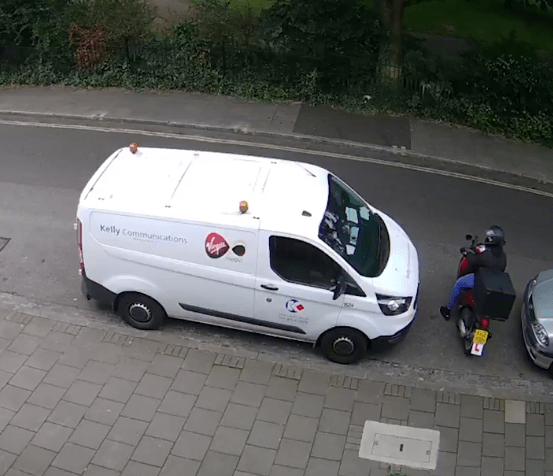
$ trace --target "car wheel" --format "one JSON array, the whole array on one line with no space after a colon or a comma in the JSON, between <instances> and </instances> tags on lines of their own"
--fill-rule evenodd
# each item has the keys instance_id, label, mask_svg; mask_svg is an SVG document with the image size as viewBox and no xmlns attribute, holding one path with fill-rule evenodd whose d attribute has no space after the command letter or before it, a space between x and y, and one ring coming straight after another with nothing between
<instances>
[{"instance_id":1,"label":"car wheel","mask_svg":"<svg viewBox=\"0 0 553 476\"><path fill-rule=\"evenodd\" d=\"M368 340L366 336L358 330L350 328L337 328L327 331L321 338L320 343L322 351L329 360L342 364L350 364L358 362L366 353L368 346Z\"/></svg>"},{"instance_id":2,"label":"car wheel","mask_svg":"<svg viewBox=\"0 0 553 476\"><path fill-rule=\"evenodd\" d=\"M142 294L136 293L126 293L121 296L117 304L117 309L119 314L127 323L136 328L143 330L154 330L159 328L167 317L165 311L161 305L151 298Z\"/></svg>"}]
</instances>

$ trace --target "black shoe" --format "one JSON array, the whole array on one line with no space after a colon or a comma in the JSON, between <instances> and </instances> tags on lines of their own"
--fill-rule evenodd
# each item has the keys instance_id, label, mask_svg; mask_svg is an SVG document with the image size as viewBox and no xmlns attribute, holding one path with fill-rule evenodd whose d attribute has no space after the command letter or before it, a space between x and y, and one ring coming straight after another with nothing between
<instances>
[{"instance_id":1,"label":"black shoe","mask_svg":"<svg viewBox=\"0 0 553 476\"><path fill-rule=\"evenodd\" d=\"M446 321L450 319L450 310L445 306L441 306L440 308L440 312L443 317Z\"/></svg>"}]
</instances>

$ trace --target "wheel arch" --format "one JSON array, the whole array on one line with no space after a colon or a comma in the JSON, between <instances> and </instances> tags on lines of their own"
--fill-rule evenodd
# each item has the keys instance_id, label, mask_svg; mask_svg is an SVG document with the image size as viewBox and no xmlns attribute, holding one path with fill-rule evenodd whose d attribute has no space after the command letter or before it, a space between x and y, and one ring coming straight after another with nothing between
<instances>
[{"instance_id":1,"label":"wheel arch","mask_svg":"<svg viewBox=\"0 0 553 476\"><path fill-rule=\"evenodd\" d=\"M113 311L118 314L119 308L119 304L122 298L129 295L134 294L138 295L143 296L152 300L163 309L164 312L167 316L167 312L165 308L157 299L146 293L132 290L127 291L123 291L116 295L113 304Z\"/></svg>"},{"instance_id":2,"label":"wheel arch","mask_svg":"<svg viewBox=\"0 0 553 476\"><path fill-rule=\"evenodd\" d=\"M161 290L156 284L148 279L145 279L139 276L129 275L112 275L101 284L104 286L115 294L117 300L120 295L127 293L133 293L133 292L144 295L159 302L158 297L162 295Z\"/></svg>"},{"instance_id":3,"label":"wheel arch","mask_svg":"<svg viewBox=\"0 0 553 476\"><path fill-rule=\"evenodd\" d=\"M323 337L330 332L333 331L342 329L347 330L352 330L361 333L366 340L368 350L371 346L371 339L360 329L350 326L343 326L337 325L323 331L318 337L315 343L315 347L320 347L320 344Z\"/></svg>"}]
</instances>

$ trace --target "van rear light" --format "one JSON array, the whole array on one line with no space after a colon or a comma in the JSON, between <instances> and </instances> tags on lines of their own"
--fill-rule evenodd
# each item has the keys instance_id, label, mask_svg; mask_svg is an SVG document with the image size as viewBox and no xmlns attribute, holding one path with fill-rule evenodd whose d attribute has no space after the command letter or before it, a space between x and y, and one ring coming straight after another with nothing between
<instances>
[{"instance_id":1,"label":"van rear light","mask_svg":"<svg viewBox=\"0 0 553 476\"><path fill-rule=\"evenodd\" d=\"M77 218L77 235L79 254L80 261L79 264L79 274L81 275L83 274L85 269L84 262L83 254L82 239L82 225L81 221Z\"/></svg>"}]
</instances>

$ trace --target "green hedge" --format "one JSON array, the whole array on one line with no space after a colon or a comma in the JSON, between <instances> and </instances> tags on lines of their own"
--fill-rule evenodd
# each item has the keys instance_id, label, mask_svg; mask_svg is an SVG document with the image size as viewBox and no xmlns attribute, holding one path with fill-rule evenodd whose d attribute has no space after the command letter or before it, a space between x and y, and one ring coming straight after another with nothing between
<instances>
[{"instance_id":1,"label":"green hedge","mask_svg":"<svg viewBox=\"0 0 553 476\"><path fill-rule=\"evenodd\" d=\"M91 56L94 61L78 68L74 61L75 52L59 32L51 37L58 38L55 48L40 48L24 62L4 61L0 74L0 84L64 84L77 86L170 89L216 93L266 101L309 101L315 103L331 103L355 112L406 114L469 125L487 132L501 133L514 138L553 146L553 64L537 55L532 48L510 37L495 45L476 44L457 63L446 62L424 50L414 39L406 38L401 92L391 92L377 80L380 29L374 17L355 0L347 0L349 10L336 8L334 0L306 0L300 3L289 0L278 0L264 16L245 26L248 42L229 36L228 28L217 30L219 22L233 18L228 10L221 10L220 20L200 24L198 19L177 25L170 31L118 42L113 41ZM230 7L221 0L209 0L209 9ZM234 18L235 24L244 25L244 17ZM206 31L206 25L220 33L216 35ZM87 26L93 31L94 23Z\"/></svg>"}]
</instances>

